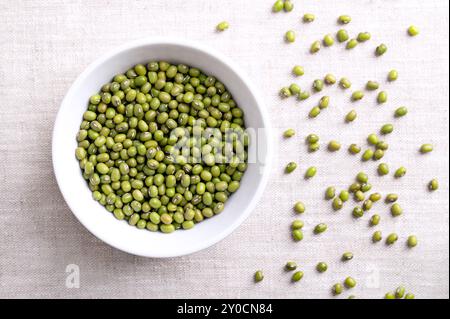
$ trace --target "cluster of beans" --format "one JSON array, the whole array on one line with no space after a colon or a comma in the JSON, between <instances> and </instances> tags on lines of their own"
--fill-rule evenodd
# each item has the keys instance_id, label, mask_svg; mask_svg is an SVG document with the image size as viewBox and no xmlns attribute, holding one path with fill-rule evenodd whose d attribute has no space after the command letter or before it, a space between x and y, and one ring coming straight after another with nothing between
<instances>
[{"instance_id":1,"label":"cluster of beans","mask_svg":"<svg viewBox=\"0 0 450 319\"><path fill-rule=\"evenodd\" d=\"M240 186L240 181L247 167L247 149L249 142L245 129L243 112L237 105L223 83L195 68L163 62L151 62L146 65L138 64L123 74L116 75L111 82L103 85L100 92L91 97L76 138L78 143L75 154L94 198L117 218L139 228L170 233L180 228L191 229L195 224L222 212L226 201ZM189 147L189 155L183 152L183 147ZM207 133L212 128L215 134Z\"/></svg>"},{"instance_id":2,"label":"cluster of beans","mask_svg":"<svg viewBox=\"0 0 450 319\"><path fill-rule=\"evenodd\" d=\"M332 209L339 212L352 197L357 204L352 211L353 218L360 219L371 210L375 203L381 200L384 196L377 192L370 193L372 186L366 173L360 172L356 177L356 181L347 188L339 191L332 185L325 190L325 199L330 200ZM282 87L279 92L281 99L296 98L300 101L308 100L314 93L322 92L326 87L336 84L343 90L351 89L352 85L349 79L343 77L338 80L333 74L326 74L323 79L315 79L309 89L303 89L295 83ZM348 145L348 152L353 155L361 154L361 161L366 162L370 160L379 161L383 158L390 145L379 137L393 133L395 127L388 122L381 127L378 134L372 133L367 136L367 142L369 147L364 150L357 144ZM334 35L330 33L325 35L321 40L314 41L309 48L311 54L317 53L324 47L332 47L336 42L344 44L346 49L350 50L372 39L370 32L360 32L352 38L346 29L340 28ZM380 90L380 83L370 79L365 85L365 90L370 92L377 91L376 100L378 104L388 103L388 95L386 91ZM330 104L330 97L324 94L318 102L309 112L308 116L312 119L317 118ZM390 205L390 212L393 217L397 217L403 214L403 208L397 203L398 195L392 193L385 196L385 202ZM292 239L298 242L304 239L303 229L304 221L297 219L290 224ZM342 293L345 288L350 289L356 287L356 280L348 276L342 283L336 283L332 288L332 294L337 295ZM309 152L316 152L321 148L318 134L309 134L306 138L306 143ZM387 299L402 298L413 299L414 295L410 293L405 295L404 287L399 287L396 292L386 294ZM354 90L350 96L350 101L357 103L365 97L365 92L361 90ZM339 141L332 140L326 145L329 152L339 152L342 146ZM346 123L353 123L358 117L356 110L352 109L343 117ZM374 56L379 57L385 54L388 49L386 45L382 43L374 48ZM388 164L380 163L377 170L379 176L389 175L390 170ZM292 69L292 74L296 77L301 77L306 73L302 65L295 65ZM324 222L314 226L313 233L317 235L326 232L328 227ZM407 107L401 106L395 110L393 117L398 118L406 116L408 112ZM317 169L314 165L306 169L304 179L312 179L317 173ZM395 82L398 78L398 71L393 69L387 73L386 82ZM296 31L288 30L284 35L286 42L293 43L296 39ZM399 237L396 233L390 233L385 240L387 245L393 245L398 241ZM413 248L419 243L416 235L409 235L406 241L408 247ZM352 19L349 15L342 15L337 18L337 24L346 25L350 23ZM377 214L373 214L370 218L369 225L373 227L378 226L382 218ZM297 162L289 162L285 167L285 173L289 174L294 172L298 167ZM302 214L306 211L305 204L299 201L294 206L295 213ZM408 172L403 166L396 169L393 174L395 178L401 178ZM433 151L433 144L423 144L419 149L420 153L425 154ZM427 186L430 191L436 191L439 187L438 179L432 179ZM322 274L328 270L328 265L322 261L316 265L316 270ZM312 23L315 19L315 14L305 13L302 18L304 23ZM290 128L283 132L283 137L287 139L294 137L296 133L294 129ZM375 231L372 236L373 243L380 242L383 238L381 231ZM407 30L407 34L412 37L419 34L418 27L410 26ZM288 271L294 271L298 267L295 262L289 261L284 268ZM272 8L277 13L283 9L283 1L276 1ZM303 276L303 271L296 271L292 277L292 281L300 281ZM342 256L342 261L346 262L353 259L353 253L345 252ZM260 269L254 276L257 282L264 278ZM348 299L354 299L355 295L350 295Z\"/></svg>"}]
</instances>

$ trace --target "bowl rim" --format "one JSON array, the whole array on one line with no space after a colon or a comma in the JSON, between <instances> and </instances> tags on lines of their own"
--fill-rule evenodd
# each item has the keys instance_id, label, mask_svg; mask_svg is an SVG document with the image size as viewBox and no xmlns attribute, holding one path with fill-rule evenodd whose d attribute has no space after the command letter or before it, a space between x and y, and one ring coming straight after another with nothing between
<instances>
[{"instance_id":1,"label":"bowl rim","mask_svg":"<svg viewBox=\"0 0 450 319\"><path fill-rule=\"evenodd\" d=\"M82 225L93 235L108 245L126 253L142 257L161 258L167 258L188 255L205 249L216 244L227 237L241 225L249 216L259 201L269 180L273 148L270 121L259 93L246 74L239 70L238 66L229 58L220 52L210 47L199 42L175 37L146 37L126 43L116 48L105 53L88 65L77 77L72 83L63 98L59 106L53 127L52 138L52 157L53 171L60 191L71 212ZM55 150L57 146L56 143L56 137L58 124L61 120L61 115L63 107L67 103L72 91L86 80L91 71L116 55L143 46L148 46L150 45L177 45L200 51L205 54L212 56L221 61L245 83L259 110L266 133L266 142L265 146L266 150L265 162L262 168L262 177L256 191L243 212L218 235L202 241L203 242L194 248L188 247L180 252L164 254L153 253L149 254L141 252L129 245L120 245L116 242L112 242L103 236L102 231L97 228L88 226L80 214L74 208L75 197L71 196L65 186L62 175L62 169L59 164Z\"/></svg>"}]
</instances>

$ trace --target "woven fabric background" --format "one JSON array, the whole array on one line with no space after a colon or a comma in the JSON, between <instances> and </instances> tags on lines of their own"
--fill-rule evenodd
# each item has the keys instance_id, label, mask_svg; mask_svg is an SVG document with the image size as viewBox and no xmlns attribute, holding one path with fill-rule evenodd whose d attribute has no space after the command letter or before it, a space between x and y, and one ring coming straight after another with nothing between
<instances>
[{"instance_id":1,"label":"woven fabric background","mask_svg":"<svg viewBox=\"0 0 450 319\"><path fill-rule=\"evenodd\" d=\"M395 0L294 0L295 8L292 13L271 13L272 0L257 1L183 0L159 1L66 0L62 1L0 0L0 298L27 297L60 298L144 298L329 298L331 285L351 275L360 283L351 293L361 298L379 298L402 283L419 298L449 298L449 204L448 197L449 133L448 0ZM200 41L221 51L235 60L257 85L276 129L277 150L270 182L259 205L238 230L215 246L190 256L160 260L135 257L114 249L93 237L73 216L60 194L52 171L51 137L54 120L62 98L79 73L97 57L127 41L150 36L175 36ZM380 213L383 220L378 228L386 234L395 230L401 237L394 247L370 243L373 230L366 224L371 214L356 222L350 215L353 204L348 203L341 212L335 213L323 198L323 190L330 184L342 189L351 183L354 175L361 170L368 171L376 192L398 192L405 214L397 219L390 217L388 205L377 203L370 213ZM278 89L295 81L305 89L328 72L351 79L354 89L362 88L368 79L378 80L389 95L388 104L376 105L374 91L357 104L349 101L350 90L344 92L335 86L322 93L331 96L330 107L313 121L306 117L322 94L316 94L306 102L278 99ZM403 164L409 170L403 179L376 176L376 162L363 163L343 150L333 155L326 151L324 144L331 139L342 141L344 149L351 143L365 144L365 137L386 122L394 123L396 132L385 138L391 146L384 160L393 169ZM309 44L337 30L336 17L344 12L354 18L347 27L351 35L370 30L373 39L349 52L337 44L314 55L308 54ZM305 222L305 241L296 244L290 239L289 225L295 217L291 207L297 199L306 202L307 212L301 217ZM306 275L300 284L292 284L283 267L287 260L296 260ZM321 151L309 155L304 144L305 135L312 132L319 134L323 144ZM435 144L435 152L426 156L418 154L418 147L426 141ZM303 171L312 164L318 166L318 175L308 182L303 179ZM292 160L299 162L299 170L288 176L283 174L283 165ZM393 119L393 111L400 105L407 105L410 112L404 119ZM421 242L414 250L406 248L405 241L408 234L416 234ZM329 231L319 236L312 235L312 229L319 221L328 223ZM390 48L384 57L374 58L373 49L382 41ZM80 287L65 285L73 269L79 269ZM343 117L352 108L358 109L358 119L352 124L343 124ZM296 64L304 65L307 74L295 80L289 71ZM438 192L430 193L426 188L428 181L436 176L442 185ZM283 35L289 29L298 31L295 44L284 44ZM392 67L399 71L399 81L387 84L385 75ZM288 141L281 139L281 131L289 127L295 128L298 134ZM256 269L264 269L266 279L255 285L251 279ZM327 261L330 269L324 274L318 274L314 268L318 261ZM406 27L416 24L422 33L414 38L406 36ZM299 19L306 12L317 14L315 23L303 24ZM347 249L355 254L354 261L342 263L339 256ZM228 20L231 28L223 33L215 32L216 23Z\"/></svg>"}]
</instances>

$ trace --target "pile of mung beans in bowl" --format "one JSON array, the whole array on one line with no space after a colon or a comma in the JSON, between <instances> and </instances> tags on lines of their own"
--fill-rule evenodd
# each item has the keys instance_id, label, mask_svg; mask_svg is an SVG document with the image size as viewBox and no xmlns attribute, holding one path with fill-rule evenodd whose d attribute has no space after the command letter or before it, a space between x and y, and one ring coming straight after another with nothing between
<instances>
[{"instance_id":1,"label":"pile of mung beans in bowl","mask_svg":"<svg viewBox=\"0 0 450 319\"><path fill-rule=\"evenodd\" d=\"M203 249L221 240L239 226L250 213L260 196L267 181L270 164L270 140L266 116L251 84L227 58L201 45L178 40L145 39L123 46L93 63L77 79L64 98L56 120L53 136L53 159L55 174L62 193L71 210L83 225L96 236L114 247L133 254L151 257L166 257L183 255Z\"/></svg>"}]
</instances>

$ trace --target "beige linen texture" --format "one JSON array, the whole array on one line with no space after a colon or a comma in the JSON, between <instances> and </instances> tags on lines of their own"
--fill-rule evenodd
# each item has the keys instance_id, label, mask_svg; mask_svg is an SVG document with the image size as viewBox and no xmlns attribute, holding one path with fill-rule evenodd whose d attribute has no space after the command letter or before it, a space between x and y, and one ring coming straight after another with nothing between
<instances>
[{"instance_id":1,"label":"beige linen texture","mask_svg":"<svg viewBox=\"0 0 450 319\"><path fill-rule=\"evenodd\" d=\"M272 1L201 1L197 0L147 1L22 1L0 0L0 287L0 297L86 298L330 298L330 286L350 275L359 282L356 288L343 294L344 299L351 293L361 298L378 298L402 284L419 298L449 298L448 104L448 0L388 0L296 0L294 12L271 14ZM52 171L51 152L52 128L60 102L73 81L94 59L127 41L150 36L176 36L203 42L231 57L249 76L260 91L275 130L274 139L277 147L270 181L260 202L250 217L230 236L214 246L190 256L160 260L135 257L112 248L95 238L73 216L60 194ZM398 192L405 214L397 219L391 218L387 204L379 203L361 220L355 221L349 216L354 203L349 202L341 212L333 212L323 197L323 190L331 184L340 189L351 183L354 175L361 170L368 172L376 192ZM309 89L312 81L329 73L350 78L354 89L362 89L367 80L377 80L388 93L389 101L383 105L375 104L376 93L369 91L361 102L349 102L351 90L343 91L335 86L311 97L308 101L279 100L278 89L296 80L303 89ZM402 165L409 169L403 179L376 176L376 162L362 163L345 150L351 142L366 146L365 137L388 121L395 125L395 132L384 139L391 145L384 160L394 169ZM362 31L372 32L372 39L350 51L337 44L314 55L307 53L311 43L338 29L336 19L339 14L349 14L354 18L347 28L352 37ZM290 239L289 225L295 217L291 207L297 199L306 203L304 242L295 243ZM372 212L383 216L379 228L385 234L396 231L401 238L394 247L371 243L372 230L367 224ZM296 260L306 275L300 283L292 284L283 267L287 260ZM331 97L330 107L314 120L307 119L308 110L325 94ZM310 132L320 134L323 149L311 155L307 152L303 139ZM66 266L76 264L80 270L80 288L66 288ZM326 152L325 143L332 139L342 141L343 149L334 155ZM418 147L425 142L434 143L436 151L425 156L418 154ZM308 182L303 179L304 170L312 164L318 167L318 175ZM352 107L358 111L358 118L352 125L344 124L343 117ZM393 119L393 110L405 104L411 112L403 119ZM298 171L288 176L283 175L284 165L291 160L299 163ZM409 233L418 235L419 246L411 250L406 248L405 241ZM438 192L428 193L425 185L436 176L442 185ZM319 237L312 234L313 226L325 221L330 229ZM288 28L297 31L297 42L284 44L283 37ZM399 71L399 81L387 84L385 75L392 67ZM303 65L307 74L295 80L290 69L296 64ZM387 55L374 58L374 47L382 42L388 45ZM411 23L417 25L421 32L416 38L407 37L406 30ZM215 26L222 20L229 20L230 28L224 33L215 33ZM330 270L319 275L314 269L318 261L327 261ZM297 129L296 137L282 140L281 131L290 127ZM253 273L258 269L264 269L265 281L253 284ZM343 251L353 251L355 259L345 264L339 260ZM306 12L315 13L316 22L302 24L300 18Z\"/></svg>"}]
</instances>

